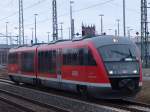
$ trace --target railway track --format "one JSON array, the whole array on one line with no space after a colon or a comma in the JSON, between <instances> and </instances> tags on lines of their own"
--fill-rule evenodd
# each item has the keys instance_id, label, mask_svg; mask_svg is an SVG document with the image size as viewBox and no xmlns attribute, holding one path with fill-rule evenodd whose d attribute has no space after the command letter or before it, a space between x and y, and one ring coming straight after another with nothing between
<instances>
[{"instance_id":1,"label":"railway track","mask_svg":"<svg viewBox=\"0 0 150 112\"><path fill-rule=\"evenodd\" d=\"M0 96L0 101L6 102L5 103L13 106L16 107L16 108L21 110L25 112L36 112L32 110L24 106L23 106L11 101L8 99Z\"/></svg>"},{"instance_id":2,"label":"railway track","mask_svg":"<svg viewBox=\"0 0 150 112\"><path fill-rule=\"evenodd\" d=\"M100 102L98 104L104 105L108 105L112 107L114 107L125 110L133 112L150 112L150 105L139 102L130 101L124 100L117 101L119 100L115 101L116 100L112 101L108 101Z\"/></svg>"},{"instance_id":3,"label":"railway track","mask_svg":"<svg viewBox=\"0 0 150 112\"><path fill-rule=\"evenodd\" d=\"M143 112L150 112L150 105L148 104L147 104L140 102L130 101L124 100L123 102L128 105L126 106L129 108L135 109L136 111Z\"/></svg>"},{"instance_id":4,"label":"railway track","mask_svg":"<svg viewBox=\"0 0 150 112\"><path fill-rule=\"evenodd\" d=\"M150 112L150 106L149 104L145 104L140 102L129 101L125 100L112 100L114 101L106 100L99 100L95 99L93 100L83 99L79 97L75 97L75 99L79 100L80 102L80 100L84 101L88 103L93 103L91 104L98 105L109 106L109 107L121 109L123 111L139 112ZM13 82L6 80L0 79L0 82L8 83L9 84L13 84ZM68 97L67 95L67 97L71 98L70 94ZM49 91L45 91L46 93ZM65 98L66 96L66 95L64 96ZM1 89L0 91L1 93Z\"/></svg>"},{"instance_id":5,"label":"railway track","mask_svg":"<svg viewBox=\"0 0 150 112\"><path fill-rule=\"evenodd\" d=\"M0 78L0 82L8 83L11 84L15 84L15 83L11 81L6 79Z\"/></svg>"},{"instance_id":6,"label":"railway track","mask_svg":"<svg viewBox=\"0 0 150 112\"><path fill-rule=\"evenodd\" d=\"M2 89L0 89L0 100L7 103L8 104L15 106L17 108L26 112L71 112L71 111L64 108L62 108L52 105L44 103L40 103L39 101L33 100L32 100L28 98L12 92ZM4 80L0 79L0 82L8 83L9 84L13 84L13 82L6 80Z\"/></svg>"}]
</instances>

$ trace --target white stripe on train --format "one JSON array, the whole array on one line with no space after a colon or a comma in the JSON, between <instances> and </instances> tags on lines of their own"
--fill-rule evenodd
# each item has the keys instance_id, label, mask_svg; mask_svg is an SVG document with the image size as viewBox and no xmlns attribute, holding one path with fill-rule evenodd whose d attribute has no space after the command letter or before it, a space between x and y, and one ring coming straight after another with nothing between
<instances>
[{"instance_id":1,"label":"white stripe on train","mask_svg":"<svg viewBox=\"0 0 150 112\"><path fill-rule=\"evenodd\" d=\"M77 81L66 80L62 79L62 80L58 78L57 79L55 78L50 78L42 77L38 77L39 79L44 80L57 82L62 81L60 82L64 83L77 84L90 86L97 87L109 87L110 89L111 85L112 84L106 83L92 83ZM30 78L36 78L36 76L25 75L21 74L15 74L9 73L10 75L15 76L23 77Z\"/></svg>"}]
</instances>

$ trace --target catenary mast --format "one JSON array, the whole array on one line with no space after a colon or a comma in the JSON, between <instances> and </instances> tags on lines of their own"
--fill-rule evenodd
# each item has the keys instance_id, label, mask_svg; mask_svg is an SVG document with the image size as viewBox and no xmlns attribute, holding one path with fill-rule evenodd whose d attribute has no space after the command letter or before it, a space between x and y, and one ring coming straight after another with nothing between
<instances>
[{"instance_id":1,"label":"catenary mast","mask_svg":"<svg viewBox=\"0 0 150 112\"><path fill-rule=\"evenodd\" d=\"M52 3L52 10L53 16L52 14L53 24L53 40L58 40L58 29L57 16L57 4L56 0L53 0Z\"/></svg>"},{"instance_id":2,"label":"catenary mast","mask_svg":"<svg viewBox=\"0 0 150 112\"><path fill-rule=\"evenodd\" d=\"M147 7L148 9L147 4L147 0L141 0L141 57L143 62L143 66L146 67L148 67L149 60L148 57L148 28L147 13Z\"/></svg>"},{"instance_id":3,"label":"catenary mast","mask_svg":"<svg viewBox=\"0 0 150 112\"><path fill-rule=\"evenodd\" d=\"M24 23L23 10L23 0L19 0L19 45L23 45L22 44L24 45Z\"/></svg>"}]
</instances>

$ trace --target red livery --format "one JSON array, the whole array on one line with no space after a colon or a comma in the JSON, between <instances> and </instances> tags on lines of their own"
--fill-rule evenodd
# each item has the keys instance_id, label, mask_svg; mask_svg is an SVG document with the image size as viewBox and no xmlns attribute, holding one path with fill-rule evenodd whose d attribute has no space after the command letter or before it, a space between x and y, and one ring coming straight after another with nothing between
<instances>
[{"instance_id":1,"label":"red livery","mask_svg":"<svg viewBox=\"0 0 150 112\"><path fill-rule=\"evenodd\" d=\"M8 65L9 75L11 80L17 83L27 83L37 85L41 85L50 87L58 89L67 90L77 92L84 94L86 93L102 98L124 98L131 97L135 96L140 89L142 85L142 71L139 52L135 44L128 39L124 37L125 38L118 38L111 36L96 36L98 37L84 38L73 40L60 40L47 44L42 44L29 46L25 46L11 49L9 52L8 60L9 59Z\"/></svg>"}]
</instances>

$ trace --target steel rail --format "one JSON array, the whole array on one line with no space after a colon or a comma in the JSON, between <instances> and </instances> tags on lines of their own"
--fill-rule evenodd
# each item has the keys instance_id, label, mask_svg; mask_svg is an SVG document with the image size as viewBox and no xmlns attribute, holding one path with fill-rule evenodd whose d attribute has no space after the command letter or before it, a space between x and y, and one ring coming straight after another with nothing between
<instances>
[{"instance_id":1,"label":"steel rail","mask_svg":"<svg viewBox=\"0 0 150 112\"><path fill-rule=\"evenodd\" d=\"M83 101L88 102L86 103L91 103L101 105L108 106L124 110L129 111L143 112L147 112L145 109L145 111L142 109L140 109L142 107L143 108L149 109L150 111L150 106L149 104L145 104L141 102L137 102L129 100L121 100L115 101L107 100L103 101L105 100L96 100L98 99L91 100L79 98L78 97L74 98L73 98L69 95L70 98L71 97L73 99L76 99L80 101L80 100ZM10 84L14 84L13 82L6 80L0 79L0 82L8 83ZM47 91L43 91L39 89L39 91L46 92L44 93L48 93ZM64 95L61 94L61 96L63 96L67 97L69 96ZM140 108L138 109L139 108L133 108L133 106L139 107ZM47 104L45 105L44 103L44 106L47 106ZM41 105L41 103L38 104ZM70 112L70 111L71 110L67 111ZM23 86L18 86L21 87ZM27 88L29 87L24 87ZM30 99L29 100L30 102Z\"/></svg>"},{"instance_id":2,"label":"steel rail","mask_svg":"<svg viewBox=\"0 0 150 112\"><path fill-rule=\"evenodd\" d=\"M64 108L62 108L57 106L44 103L38 102L40 101L33 100L29 98L22 96L16 93L12 93L12 92L6 90L0 89L0 94L3 93L7 95L11 96L18 99L26 101L39 106L42 107L52 110L58 112L70 112L72 111ZM28 112L36 112L32 110L27 108L28 107L21 106L23 105L19 105L16 103L14 103L10 101L8 100L10 99L4 98L1 96L0 95L0 100L4 101L13 105L17 107L19 107L24 110ZM13 84L13 82L5 80L1 80L0 78L0 82L11 84Z\"/></svg>"}]
</instances>

